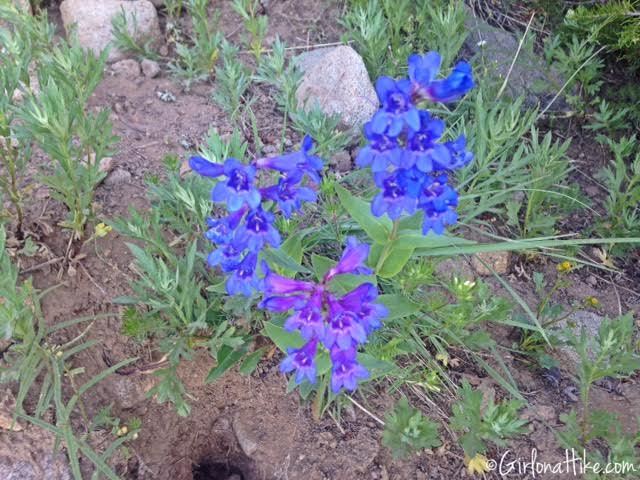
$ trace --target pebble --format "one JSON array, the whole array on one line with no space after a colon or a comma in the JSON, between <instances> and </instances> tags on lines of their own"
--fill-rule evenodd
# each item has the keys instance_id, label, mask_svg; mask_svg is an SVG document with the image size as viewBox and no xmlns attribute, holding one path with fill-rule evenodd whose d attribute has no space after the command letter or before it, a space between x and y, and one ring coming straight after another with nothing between
<instances>
[{"instance_id":1,"label":"pebble","mask_svg":"<svg viewBox=\"0 0 640 480\"><path fill-rule=\"evenodd\" d=\"M142 71L145 77L150 78L155 78L160 74L161 70L159 64L155 61L148 59L143 59L141 65Z\"/></svg>"}]
</instances>

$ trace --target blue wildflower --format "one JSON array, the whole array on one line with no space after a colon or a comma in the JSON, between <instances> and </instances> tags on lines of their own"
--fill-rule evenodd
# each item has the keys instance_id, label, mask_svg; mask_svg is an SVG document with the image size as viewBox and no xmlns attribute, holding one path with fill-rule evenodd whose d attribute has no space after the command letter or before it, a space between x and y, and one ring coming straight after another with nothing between
<instances>
[{"instance_id":1,"label":"blue wildflower","mask_svg":"<svg viewBox=\"0 0 640 480\"><path fill-rule=\"evenodd\" d=\"M242 254L244 250L244 247L238 248L231 244L221 244L220 246L211 252L208 256L208 265L211 267L219 266L223 272L227 273L237 269L241 261Z\"/></svg>"},{"instance_id":2,"label":"blue wildflower","mask_svg":"<svg viewBox=\"0 0 640 480\"><path fill-rule=\"evenodd\" d=\"M389 165L394 165L401 166L402 156L402 150L399 144L399 140L397 136L391 136L384 133L378 133L374 132L370 121L364 125L364 134L369 143L360 150L356 159L356 166L363 167L371 166L372 172L376 172L385 171Z\"/></svg>"},{"instance_id":3,"label":"blue wildflower","mask_svg":"<svg viewBox=\"0 0 640 480\"><path fill-rule=\"evenodd\" d=\"M411 82L407 79L395 80L389 77L380 77L376 83L376 90L381 104L381 108L373 117L371 121L371 128L374 133L382 134L386 132L386 134L392 137L397 136L404 130L405 125L416 130L420 128L420 120L418 110L412 100Z\"/></svg>"},{"instance_id":4,"label":"blue wildflower","mask_svg":"<svg viewBox=\"0 0 640 480\"><path fill-rule=\"evenodd\" d=\"M462 168L470 163L473 159L473 154L466 150L466 137L463 134L453 141L446 142L445 145L449 153L448 161L444 162L439 159L435 164L436 169L443 170L453 170Z\"/></svg>"},{"instance_id":5,"label":"blue wildflower","mask_svg":"<svg viewBox=\"0 0 640 480\"><path fill-rule=\"evenodd\" d=\"M428 181L423 188L419 201L419 208L424 211L423 230L424 236L431 230L436 234L440 235L444 233L445 225L454 225L457 221L457 214L455 210L458 204L458 192L447 184L447 175L442 175L436 178L429 177Z\"/></svg>"},{"instance_id":6,"label":"blue wildflower","mask_svg":"<svg viewBox=\"0 0 640 480\"><path fill-rule=\"evenodd\" d=\"M265 274L264 285L265 293L272 295L282 295L294 293L309 292L317 288L315 283L291 279L280 275L274 272L269 268L267 263L263 261L262 263L262 267Z\"/></svg>"},{"instance_id":7,"label":"blue wildflower","mask_svg":"<svg viewBox=\"0 0 640 480\"><path fill-rule=\"evenodd\" d=\"M347 237L347 244L341 258L337 264L326 272L323 281L325 283L329 282L334 276L349 273L365 275L371 274L372 270L363 264L368 258L370 247L368 244L361 243L354 237Z\"/></svg>"},{"instance_id":8,"label":"blue wildflower","mask_svg":"<svg viewBox=\"0 0 640 480\"><path fill-rule=\"evenodd\" d=\"M444 103L454 101L459 99L472 89L474 85L471 65L463 61L456 64L452 72L447 78L433 81L429 85L425 86L421 89L425 97L432 101Z\"/></svg>"},{"instance_id":9,"label":"blue wildflower","mask_svg":"<svg viewBox=\"0 0 640 480\"><path fill-rule=\"evenodd\" d=\"M405 159L403 165L406 169L415 165L422 172L429 173L434 170L434 164L442 164L447 163L450 159L449 149L444 145L437 142L443 134L445 127L444 121L437 119L433 119L427 111L420 111L420 128L416 130L410 130L407 135L406 147L404 151L404 155Z\"/></svg>"},{"instance_id":10,"label":"blue wildflower","mask_svg":"<svg viewBox=\"0 0 640 480\"><path fill-rule=\"evenodd\" d=\"M357 352L355 346L347 349L339 349L335 348L331 350L330 355L333 365L331 383L333 392L337 394L343 388L350 391L356 390L357 382L369 378L369 373L365 368L357 362Z\"/></svg>"},{"instance_id":11,"label":"blue wildflower","mask_svg":"<svg viewBox=\"0 0 640 480\"><path fill-rule=\"evenodd\" d=\"M300 211L304 202L314 202L318 199L316 192L309 188L299 186L301 180L303 175L301 171L294 171L291 176L281 177L276 185L265 188L261 190L262 197L275 202L282 212L284 217L288 219L292 216L293 212Z\"/></svg>"},{"instance_id":12,"label":"blue wildflower","mask_svg":"<svg viewBox=\"0 0 640 480\"><path fill-rule=\"evenodd\" d=\"M257 208L249 213L246 218L245 222L236 229L233 240L233 244L239 248L240 245L245 245L250 251L257 252L262 249L265 245L270 245L271 247L278 248L281 242L280 234L273 224L275 217L271 212L265 211L261 208Z\"/></svg>"},{"instance_id":13,"label":"blue wildflower","mask_svg":"<svg viewBox=\"0 0 640 480\"><path fill-rule=\"evenodd\" d=\"M424 55L414 54L410 55L408 59L408 72L409 78L414 86L414 90L432 83L436 78L440 69L442 60L440 54L433 51Z\"/></svg>"},{"instance_id":14,"label":"blue wildflower","mask_svg":"<svg viewBox=\"0 0 640 480\"><path fill-rule=\"evenodd\" d=\"M226 202L229 212L235 212L239 210L246 204L252 209L257 208L261 202L261 198L260 193L253 183L256 171L255 167L246 165L233 158L228 158L224 164L224 174L228 180L217 183L212 192L212 200L215 202Z\"/></svg>"},{"instance_id":15,"label":"blue wildflower","mask_svg":"<svg viewBox=\"0 0 640 480\"><path fill-rule=\"evenodd\" d=\"M280 369L282 373L288 373L294 370L296 371L295 383L300 384L306 378L310 383L315 384L316 380L316 365L315 361L318 339L315 338L308 341L302 348L296 349L288 349L288 355L281 364Z\"/></svg>"},{"instance_id":16,"label":"blue wildflower","mask_svg":"<svg viewBox=\"0 0 640 480\"><path fill-rule=\"evenodd\" d=\"M224 244L229 242L233 237L233 233L246 213L247 209L242 207L241 209L221 219L214 219L210 218L206 220L209 228L205 234L206 238L215 244Z\"/></svg>"},{"instance_id":17,"label":"blue wildflower","mask_svg":"<svg viewBox=\"0 0 640 480\"><path fill-rule=\"evenodd\" d=\"M359 319L359 323L363 326L367 335L380 327L384 318L388 316L388 309L383 304L374 303L378 296L378 291L375 285L368 283L363 283L339 299L340 306L345 310L356 313Z\"/></svg>"},{"instance_id":18,"label":"blue wildflower","mask_svg":"<svg viewBox=\"0 0 640 480\"><path fill-rule=\"evenodd\" d=\"M349 348L353 345L365 343L367 339L367 335L365 329L361 324L357 312L343 309L336 300L329 300L329 313L327 325L322 341L326 348L330 349L335 346L341 349L345 349Z\"/></svg>"},{"instance_id":19,"label":"blue wildflower","mask_svg":"<svg viewBox=\"0 0 640 480\"><path fill-rule=\"evenodd\" d=\"M314 146L313 139L307 134L302 141L301 149L298 151L279 156L259 159L255 162L257 168L266 168L275 170L286 173L290 176L295 172L299 172L308 176L314 183L319 184L321 181L320 174L323 168L323 161L319 157L312 154L311 151Z\"/></svg>"},{"instance_id":20,"label":"blue wildflower","mask_svg":"<svg viewBox=\"0 0 640 480\"><path fill-rule=\"evenodd\" d=\"M377 217L387 214L392 220L396 220L405 212L412 215L415 211L416 205L416 198L409 195L409 186L407 182L403 182L398 177L399 170L393 173L387 172L379 172L374 175L375 183L382 189L372 201L371 208L372 214Z\"/></svg>"},{"instance_id":21,"label":"blue wildflower","mask_svg":"<svg viewBox=\"0 0 640 480\"><path fill-rule=\"evenodd\" d=\"M307 303L294 314L286 320L284 326L285 330L290 331L298 330L303 338L308 340L314 337L323 338L325 334L325 327L322 300L322 292L320 291L310 297Z\"/></svg>"},{"instance_id":22,"label":"blue wildflower","mask_svg":"<svg viewBox=\"0 0 640 480\"><path fill-rule=\"evenodd\" d=\"M257 272L257 262L258 258L257 254L253 252L249 252L239 264L233 272L228 278L226 283L227 293L232 296L239 294L246 296L251 296L253 292L262 290L263 280L258 277Z\"/></svg>"},{"instance_id":23,"label":"blue wildflower","mask_svg":"<svg viewBox=\"0 0 640 480\"><path fill-rule=\"evenodd\" d=\"M224 174L224 166L220 164L212 162L203 157L199 156L194 156L189 159L189 164L190 168L199 174L203 176L215 178L220 176Z\"/></svg>"}]
</instances>

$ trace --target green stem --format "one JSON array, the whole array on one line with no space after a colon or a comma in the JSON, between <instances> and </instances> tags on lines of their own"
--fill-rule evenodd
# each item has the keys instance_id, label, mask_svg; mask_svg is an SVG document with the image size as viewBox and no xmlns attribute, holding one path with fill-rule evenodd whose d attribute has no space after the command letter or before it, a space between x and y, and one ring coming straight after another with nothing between
<instances>
[{"instance_id":1,"label":"green stem","mask_svg":"<svg viewBox=\"0 0 640 480\"><path fill-rule=\"evenodd\" d=\"M393 227L388 239L379 258L375 270L377 274L380 271L386 260L392 248L392 244L397 237L399 226L399 220L395 220L393 223Z\"/></svg>"}]
</instances>

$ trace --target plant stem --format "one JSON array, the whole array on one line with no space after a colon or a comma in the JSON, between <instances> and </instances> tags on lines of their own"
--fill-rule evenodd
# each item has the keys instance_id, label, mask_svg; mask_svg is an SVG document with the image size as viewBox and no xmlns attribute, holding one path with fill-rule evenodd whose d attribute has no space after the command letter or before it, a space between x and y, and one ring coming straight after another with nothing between
<instances>
[{"instance_id":1,"label":"plant stem","mask_svg":"<svg viewBox=\"0 0 640 480\"><path fill-rule=\"evenodd\" d=\"M387 243L385 244L377 263L375 270L377 274L381 269L385 262L391 250L393 242L397 237L399 226L399 220L395 220L393 223L393 227L388 239Z\"/></svg>"}]
</instances>

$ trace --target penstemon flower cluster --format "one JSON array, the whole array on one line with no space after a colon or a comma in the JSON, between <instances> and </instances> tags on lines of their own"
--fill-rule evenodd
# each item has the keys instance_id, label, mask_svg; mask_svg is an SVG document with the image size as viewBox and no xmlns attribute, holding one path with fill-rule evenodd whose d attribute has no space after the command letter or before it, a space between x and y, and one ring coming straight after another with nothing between
<instances>
[{"instance_id":1,"label":"penstemon flower cluster","mask_svg":"<svg viewBox=\"0 0 640 480\"><path fill-rule=\"evenodd\" d=\"M448 172L464 167L472 160L473 155L465 150L466 140L464 135L453 141L440 142L446 126L442 120L433 118L428 111L417 108L422 101L450 102L460 98L474 86L470 64L459 61L448 78L436 80L441 64L441 56L435 52L430 52L422 56L415 54L408 58L408 77L396 80L389 77L380 77L375 84L381 107L364 127L364 133L368 143L359 153L356 162L359 167L371 167L375 183L381 189L372 202L372 214L379 217L385 214L395 221L404 213L411 215L420 210L424 211L423 235L431 231L437 234L443 234L446 225L456 224L457 218L458 193L448 182Z\"/></svg>"},{"instance_id":2,"label":"penstemon flower cluster","mask_svg":"<svg viewBox=\"0 0 640 480\"><path fill-rule=\"evenodd\" d=\"M258 159L247 165L233 158L227 158L223 164L215 163L199 156L191 157L189 161L191 169L203 176L212 178L225 177L214 186L211 195L212 202L225 202L228 215L220 219L209 219L206 237L217 247L208 255L208 265L219 268L228 275L226 283L227 292L231 295L241 294L247 296L263 289L263 278L259 275L257 266L260 252L267 245L277 249L281 243L281 235L273 225L275 218L273 211L276 207L287 220L301 209L303 202L316 202L317 194L313 189L302 185L306 178L311 187L319 184L323 163L320 158L312 154L313 140L306 135L299 151L275 157ZM262 170L278 172L277 183L262 187L257 186L257 173Z\"/></svg>"},{"instance_id":3,"label":"penstemon flower cluster","mask_svg":"<svg viewBox=\"0 0 640 480\"><path fill-rule=\"evenodd\" d=\"M369 254L369 245L360 243L353 237L348 237L347 245L339 262L325 273L320 283L302 281L286 278L269 271L265 277L265 298L260 307L276 312L286 312L292 310L296 312L285 321L284 328L289 331L298 331L307 342L301 348L288 350L288 355L281 365L281 371L287 373L295 370L298 384L306 378L311 383L316 383L316 357L320 343L328 350L332 364L331 386L335 394L342 389L355 390L358 380L368 379L368 371L357 362L357 347L366 342L369 334L381 326L381 321L388 313L385 305L374 303L379 293L373 284L365 282L338 299L329 289L332 279L339 275L348 274L368 275L373 271L363 265Z\"/></svg>"},{"instance_id":4,"label":"penstemon flower cluster","mask_svg":"<svg viewBox=\"0 0 640 480\"><path fill-rule=\"evenodd\" d=\"M217 246L208 259L209 265L229 274L226 285L229 294L251 295L255 290L265 293L260 308L279 313L291 312L284 324L285 331L298 331L305 342L301 348L289 348L280 370L286 373L295 371L295 382L316 382L318 356L324 348L332 361L331 384L334 394L343 389L354 390L358 382L369 377L369 372L357 360L358 349L388 314L387 307L377 302L378 290L374 284L365 282L339 298L330 286L335 277L346 274L368 275L374 272L365 265L371 247L349 236L340 261L317 282L290 279L271 271L266 261L261 263L263 278L258 273L258 262L261 250L266 246L278 248L281 242L280 234L273 225L275 208L287 219L300 210L304 202L316 202L317 196L312 187L319 184L323 161L312 154L313 140L306 136L300 151L276 157L257 159L247 166L230 157L222 164L213 163L201 157L191 157L190 167L204 177L225 177L214 186L211 197L214 202L226 202L228 215L221 219L210 219L206 237ZM359 152L356 162L358 166L371 168L376 185L381 189L371 203L372 215L379 216L386 214L395 222L404 214L424 212L423 233L443 234L446 226L457 222L458 193L449 183L448 174L468 164L474 156L466 150L466 140L463 135L453 141L441 142L445 124L419 107L425 102L450 102L460 98L474 86L469 63L459 62L447 78L437 79L442 57L434 51L422 56L414 54L409 57L408 78L396 79L381 76L375 84L381 107L363 129L368 143ZM256 176L261 169L279 172L277 183L261 188L256 185Z\"/></svg>"}]
</instances>

